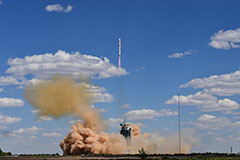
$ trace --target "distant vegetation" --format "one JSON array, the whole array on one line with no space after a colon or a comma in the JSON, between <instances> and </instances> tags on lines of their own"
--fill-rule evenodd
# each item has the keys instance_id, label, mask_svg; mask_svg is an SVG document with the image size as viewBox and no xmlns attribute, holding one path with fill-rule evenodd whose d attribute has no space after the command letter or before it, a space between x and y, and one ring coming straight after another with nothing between
<instances>
[{"instance_id":1,"label":"distant vegetation","mask_svg":"<svg viewBox=\"0 0 240 160\"><path fill-rule=\"evenodd\" d=\"M149 154L142 148L141 147L138 154L127 154L117 155L109 154L111 155L99 154L95 154L77 155L83 157L87 159L97 159L104 157L107 159L117 158L125 159L123 158L130 159L128 158L133 159L135 158L141 160L240 160L240 154L236 154L218 153L201 153L181 154ZM43 158L47 160L52 158L53 157L58 158L62 157L66 157L67 156L62 156L57 153L55 154L27 154L13 155L13 159L15 157L23 157L30 158L34 157L36 159L42 160ZM12 152L3 152L0 148L0 156L12 156ZM72 160L76 158L75 156L70 156L68 160Z\"/></svg>"},{"instance_id":2,"label":"distant vegetation","mask_svg":"<svg viewBox=\"0 0 240 160\"><path fill-rule=\"evenodd\" d=\"M147 152L143 149L145 148L141 148L139 151L139 155L140 159L146 159L147 155Z\"/></svg>"},{"instance_id":3,"label":"distant vegetation","mask_svg":"<svg viewBox=\"0 0 240 160\"><path fill-rule=\"evenodd\" d=\"M13 154L10 152L3 152L1 148L0 149L0 156L11 156Z\"/></svg>"},{"instance_id":4,"label":"distant vegetation","mask_svg":"<svg viewBox=\"0 0 240 160\"><path fill-rule=\"evenodd\" d=\"M107 157L110 158L112 157L117 158L121 157L122 160L125 156L127 159L131 157L135 157L144 160L240 160L240 154L236 154L218 153L200 153L182 154L148 154L143 148L141 149L140 149L138 154L129 154L115 155L109 154L111 155L81 155L86 157L97 157L95 158L103 156L107 158Z\"/></svg>"},{"instance_id":5,"label":"distant vegetation","mask_svg":"<svg viewBox=\"0 0 240 160\"><path fill-rule=\"evenodd\" d=\"M240 160L240 159L239 157L235 158L237 157L233 158L235 157L199 157L185 158L187 159L183 158L185 159L179 158L174 158L164 157L160 160Z\"/></svg>"},{"instance_id":6,"label":"distant vegetation","mask_svg":"<svg viewBox=\"0 0 240 160\"><path fill-rule=\"evenodd\" d=\"M55 154L21 154L17 156L22 157L33 157L31 156L36 157L56 157L61 156L57 153Z\"/></svg>"}]
</instances>

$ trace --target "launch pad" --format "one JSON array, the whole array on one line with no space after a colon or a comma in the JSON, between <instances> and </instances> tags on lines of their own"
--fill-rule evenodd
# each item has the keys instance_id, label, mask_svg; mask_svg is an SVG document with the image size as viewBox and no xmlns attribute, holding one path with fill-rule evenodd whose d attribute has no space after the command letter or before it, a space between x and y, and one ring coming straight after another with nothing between
<instances>
[{"instance_id":1,"label":"launch pad","mask_svg":"<svg viewBox=\"0 0 240 160\"><path fill-rule=\"evenodd\" d=\"M126 123L126 117L124 117L124 119L123 123L120 124L121 128L120 133L122 135L127 139L130 139L131 137L132 128L131 128L130 124Z\"/></svg>"}]
</instances>

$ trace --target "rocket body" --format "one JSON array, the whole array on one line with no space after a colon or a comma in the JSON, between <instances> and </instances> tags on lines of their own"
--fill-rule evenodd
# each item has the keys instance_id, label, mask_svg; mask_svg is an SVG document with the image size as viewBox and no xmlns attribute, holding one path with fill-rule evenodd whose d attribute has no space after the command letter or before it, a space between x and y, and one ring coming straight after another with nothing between
<instances>
[{"instance_id":1,"label":"rocket body","mask_svg":"<svg viewBox=\"0 0 240 160\"><path fill-rule=\"evenodd\" d=\"M118 63L118 67L121 68L121 39L119 37L119 44L118 42L119 51L118 55L119 59Z\"/></svg>"},{"instance_id":2,"label":"rocket body","mask_svg":"<svg viewBox=\"0 0 240 160\"><path fill-rule=\"evenodd\" d=\"M119 45L118 43L119 49L119 56L121 56L121 39L119 37Z\"/></svg>"},{"instance_id":3,"label":"rocket body","mask_svg":"<svg viewBox=\"0 0 240 160\"><path fill-rule=\"evenodd\" d=\"M119 54L119 58L118 67L121 68L121 56Z\"/></svg>"}]
</instances>

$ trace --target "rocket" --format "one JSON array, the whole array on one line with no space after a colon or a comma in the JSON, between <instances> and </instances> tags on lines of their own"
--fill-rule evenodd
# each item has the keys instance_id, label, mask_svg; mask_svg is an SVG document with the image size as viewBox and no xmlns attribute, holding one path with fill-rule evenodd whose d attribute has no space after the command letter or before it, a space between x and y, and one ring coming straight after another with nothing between
<instances>
[{"instance_id":1,"label":"rocket","mask_svg":"<svg viewBox=\"0 0 240 160\"><path fill-rule=\"evenodd\" d=\"M121 40L120 37L118 43L119 51L118 55L119 59L118 57L119 60L118 63L118 67L121 68Z\"/></svg>"},{"instance_id":2,"label":"rocket","mask_svg":"<svg viewBox=\"0 0 240 160\"><path fill-rule=\"evenodd\" d=\"M131 134L132 130L131 126L127 123L126 122L126 117L124 117L124 119L123 123L120 124L121 127L120 134L124 136L126 139L131 138Z\"/></svg>"}]
</instances>

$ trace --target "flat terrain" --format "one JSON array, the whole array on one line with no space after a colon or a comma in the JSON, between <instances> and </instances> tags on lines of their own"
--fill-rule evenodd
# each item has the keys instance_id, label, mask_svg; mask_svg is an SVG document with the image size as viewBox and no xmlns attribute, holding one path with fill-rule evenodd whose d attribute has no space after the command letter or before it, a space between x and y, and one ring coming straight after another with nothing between
<instances>
[{"instance_id":1,"label":"flat terrain","mask_svg":"<svg viewBox=\"0 0 240 160\"><path fill-rule=\"evenodd\" d=\"M231 154L232 155L224 154L191 154L183 155L185 154L181 155L107 155L103 156L99 155L87 156L14 156L4 157L0 157L0 160L96 160L114 160L119 159L117 160L126 159L132 159L161 160L240 160L240 156Z\"/></svg>"}]
</instances>

